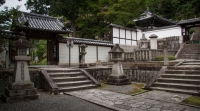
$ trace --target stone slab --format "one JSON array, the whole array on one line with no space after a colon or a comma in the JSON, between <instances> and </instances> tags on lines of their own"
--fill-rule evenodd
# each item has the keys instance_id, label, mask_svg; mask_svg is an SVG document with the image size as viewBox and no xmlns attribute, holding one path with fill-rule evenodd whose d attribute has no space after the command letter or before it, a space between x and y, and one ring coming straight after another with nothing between
<instances>
[{"instance_id":1,"label":"stone slab","mask_svg":"<svg viewBox=\"0 0 200 111\"><path fill-rule=\"evenodd\" d=\"M24 81L22 82L15 82L8 85L8 88L11 90L17 90L26 89L30 89L34 88L34 83L30 81Z\"/></svg>"},{"instance_id":2,"label":"stone slab","mask_svg":"<svg viewBox=\"0 0 200 111\"><path fill-rule=\"evenodd\" d=\"M36 88L29 89L17 90L10 90L7 88L5 88L5 94L9 97L19 96L32 95L37 94L37 92Z\"/></svg>"},{"instance_id":3,"label":"stone slab","mask_svg":"<svg viewBox=\"0 0 200 111\"><path fill-rule=\"evenodd\" d=\"M200 109L200 108L194 108L196 107L187 106L180 103L186 98L190 96L190 95L175 93L166 92L162 91L150 91L146 93L140 94L136 96L126 95L127 94L118 93L110 91L97 89L91 89L89 90L85 90L77 91L67 92L63 93L66 94L81 98L85 100L93 103L98 104L102 106L110 108L114 110L123 111L199 111Z\"/></svg>"},{"instance_id":4,"label":"stone slab","mask_svg":"<svg viewBox=\"0 0 200 111\"><path fill-rule=\"evenodd\" d=\"M39 94L31 95L22 96L8 97L4 94L3 93L1 97L3 101L3 102L8 103L14 103L24 101L34 100L39 98Z\"/></svg>"}]
</instances>

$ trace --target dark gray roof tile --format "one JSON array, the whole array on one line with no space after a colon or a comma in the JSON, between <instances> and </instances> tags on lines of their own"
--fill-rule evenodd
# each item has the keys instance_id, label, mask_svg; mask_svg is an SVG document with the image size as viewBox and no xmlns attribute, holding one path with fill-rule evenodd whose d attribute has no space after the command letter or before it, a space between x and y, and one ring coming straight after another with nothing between
<instances>
[{"instance_id":1,"label":"dark gray roof tile","mask_svg":"<svg viewBox=\"0 0 200 111\"><path fill-rule=\"evenodd\" d=\"M200 16L199 18L195 18L184 20L179 21L178 24L178 25L187 24L198 22L200 22Z\"/></svg>"},{"instance_id":2,"label":"dark gray roof tile","mask_svg":"<svg viewBox=\"0 0 200 111\"><path fill-rule=\"evenodd\" d=\"M66 37L59 36L58 38L59 42L62 42L66 43L68 39L69 40L73 40L75 44L76 43L81 44L93 45L108 46L115 46L111 43L113 42L107 41L103 41L90 39L78 38L70 37L64 38Z\"/></svg>"},{"instance_id":3,"label":"dark gray roof tile","mask_svg":"<svg viewBox=\"0 0 200 111\"><path fill-rule=\"evenodd\" d=\"M36 14L24 12L22 12L22 16L18 18L18 22L20 23L20 26L18 27L30 29L42 30L51 31L55 31L59 32L68 33L72 32L72 31L66 28L66 29L63 28L64 26L62 22L57 18L55 17L47 16ZM25 24L28 23L28 25Z\"/></svg>"}]
</instances>

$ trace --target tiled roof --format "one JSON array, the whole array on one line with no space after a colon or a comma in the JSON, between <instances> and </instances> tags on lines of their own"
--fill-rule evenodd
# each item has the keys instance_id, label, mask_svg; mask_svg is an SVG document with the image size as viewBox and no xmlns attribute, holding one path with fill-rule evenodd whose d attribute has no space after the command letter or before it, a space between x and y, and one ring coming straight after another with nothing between
<instances>
[{"instance_id":1,"label":"tiled roof","mask_svg":"<svg viewBox=\"0 0 200 111\"><path fill-rule=\"evenodd\" d=\"M144 29L143 32L148 31L152 31L157 30L166 29L170 28L179 27L179 25L170 25L168 26L158 27L150 29Z\"/></svg>"},{"instance_id":2,"label":"tiled roof","mask_svg":"<svg viewBox=\"0 0 200 111\"><path fill-rule=\"evenodd\" d=\"M178 25L187 24L198 22L200 22L200 18L191 18L193 19L182 20L178 22Z\"/></svg>"},{"instance_id":3,"label":"tiled roof","mask_svg":"<svg viewBox=\"0 0 200 111\"><path fill-rule=\"evenodd\" d=\"M98 40L88 39L78 38L70 37L64 38L66 37L59 36L58 38L59 42L65 42L66 44L67 40L72 40L75 42L73 43L82 44L93 45L108 46L115 46L111 43L113 42L107 41L102 41Z\"/></svg>"},{"instance_id":4,"label":"tiled roof","mask_svg":"<svg viewBox=\"0 0 200 111\"><path fill-rule=\"evenodd\" d=\"M50 31L62 33L68 33L72 31L64 27L63 23L57 18L56 17L46 16L38 14L29 13L25 12L22 12L21 18L20 16L18 19L18 21L20 25L19 26L20 28L24 28L28 29L37 30Z\"/></svg>"},{"instance_id":5,"label":"tiled roof","mask_svg":"<svg viewBox=\"0 0 200 111\"><path fill-rule=\"evenodd\" d=\"M110 27L116 27L126 29L131 30L135 30L136 32L136 29L132 28L126 27L119 25L111 23L109 26Z\"/></svg>"},{"instance_id":6,"label":"tiled roof","mask_svg":"<svg viewBox=\"0 0 200 111\"><path fill-rule=\"evenodd\" d=\"M171 25L175 25L177 23L169 19L167 19L155 14L156 13L153 13L148 10L146 10L141 16L139 19L133 19L135 20L132 20L136 22L149 20L155 18L153 19L158 19L166 23Z\"/></svg>"}]
</instances>

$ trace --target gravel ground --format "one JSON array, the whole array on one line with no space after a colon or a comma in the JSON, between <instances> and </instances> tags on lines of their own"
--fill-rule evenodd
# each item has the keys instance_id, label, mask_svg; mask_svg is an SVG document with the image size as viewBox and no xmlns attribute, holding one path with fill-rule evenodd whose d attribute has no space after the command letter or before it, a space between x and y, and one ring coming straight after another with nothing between
<instances>
[{"instance_id":1,"label":"gravel ground","mask_svg":"<svg viewBox=\"0 0 200 111\"><path fill-rule=\"evenodd\" d=\"M6 103L2 103L4 102L0 101L0 111L113 111L111 110L97 105L75 97L67 95L62 95L64 94L58 95L52 95L47 92L42 91L38 91L38 92L40 95L40 96L38 100L34 100L25 102L13 103L12 104Z\"/></svg>"},{"instance_id":2,"label":"gravel ground","mask_svg":"<svg viewBox=\"0 0 200 111\"><path fill-rule=\"evenodd\" d=\"M129 94L132 90L133 92L134 87L135 89L134 84L141 84L143 83L132 82L131 84L125 85L117 85L119 86L113 85L107 85L104 87L100 89L111 91L112 91L125 94Z\"/></svg>"}]
</instances>

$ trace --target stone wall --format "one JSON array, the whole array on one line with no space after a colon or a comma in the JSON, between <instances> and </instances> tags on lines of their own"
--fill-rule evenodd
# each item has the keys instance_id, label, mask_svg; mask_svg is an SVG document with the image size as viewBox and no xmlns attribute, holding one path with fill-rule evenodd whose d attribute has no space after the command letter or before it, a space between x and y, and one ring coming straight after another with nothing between
<instances>
[{"instance_id":1,"label":"stone wall","mask_svg":"<svg viewBox=\"0 0 200 111\"><path fill-rule=\"evenodd\" d=\"M147 83L160 69L162 65L161 63L155 63L154 65L150 64L146 63L148 64L139 64L141 65L133 64L122 64L126 66L124 66L124 72L130 80L136 82L140 82ZM112 68L89 68L87 69L86 69L96 80L100 82L104 82L106 81L108 77L111 73ZM8 84L8 83L12 82L13 72L13 70L6 70L4 71L0 71L0 93L3 93L6 86L7 88ZM38 69L30 69L30 78L33 83L34 81L34 85L37 89L41 89L42 88L41 83L42 83L40 74ZM152 67L149 67L150 66Z\"/></svg>"},{"instance_id":2,"label":"stone wall","mask_svg":"<svg viewBox=\"0 0 200 111\"><path fill-rule=\"evenodd\" d=\"M163 47L166 43L168 50L178 50L179 49L181 44L180 41L181 39L182 41L182 37L180 36L173 36L164 38L159 39L158 37L157 42L157 48L159 49L163 49ZM141 49L144 44L140 39L138 42L138 49ZM150 40L147 40L145 41L147 45L147 49L150 49Z\"/></svg>"}]
</instances>

